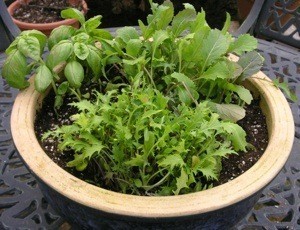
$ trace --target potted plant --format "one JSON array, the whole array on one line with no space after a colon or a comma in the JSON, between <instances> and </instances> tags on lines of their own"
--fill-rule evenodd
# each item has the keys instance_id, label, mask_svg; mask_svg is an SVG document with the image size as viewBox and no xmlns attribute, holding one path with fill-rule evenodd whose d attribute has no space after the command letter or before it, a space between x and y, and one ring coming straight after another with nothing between
<instances>
[{"instance_id":1,"label":"potted plant","mask_svg":"<svg viewBox=\"0 0 300 230\"><path fill-rule=\"evenodd\" d=\"M35 1L21 0L16 0L8 7L8 11L12 18L14 23L22 30L30 30L35 29L41 31L47 35L49 35L53 29L59 26L64 25L71 25L78 28L80 23L75 19L64 19L59 17L60 11L69 7L75 7L82 10L83 13L85 14L88 10L86 2L83 0L82 1L74 0L64 1L53 3L53 1L47 1L49 2L34 0ZM15 13L20 10L21 7L23 10L17 18L15 17Z\"/></svg>"},{"instance_id":2,"label":"potted plant","mask_svg":"<svg viewBox=\"0 0 300 230\"><path fill-rule=\"evenodd\" d=\"M47 200L70 222L87 228L122 229L170 228L175 229L205 229L228 228L245 216L258 199L262 190L277 174L286 162L293 142L294 132L293 118L287 101L277 86L278 82L272 82L259 70L262 63L262 57L254 51L257 43L253 37L245 34L234 40L227 31L230 21L229 15L222 30L213 30L206 24L204 11L198 14L190 4L185 4L185 9L174 16L173 5L168 0L161 5L151 2L152 14L147 17L148 25L139 22L141 34L133 27L125 27L118 30L115 37L105 30L96 28L100 25L100 15L86 21L77 9L69 9L61 13L66 17L74 17L82 24L80 29L64 26L54 29L48 39L39 31L25 31L7 48L8 57L3 67L2 75L11 86L22 89L15 102L11 119L12 133L15 144L23 160L37 178ZM212 181L219 176L221 159L238 151L246 151L249 146L246 141L244 130L234 122L244 116L245 111L242 105L251 103L253 97L260 99L261 109L267 117L269 136L269 143L261 159L245 173L227 183L211 188ZM77 109L69 122L61 127L54 127L42 137L58 141L58 148L63 151L71 152L72 159L67 162L68 167L81 171L96 166L99 180L89 183L76 177L60 167L46 154L36 136L34 128L36 114L50 90L53 96L53 113L61 117L60 110L66 107L65 100L71 98L71 106ZM40 57L47 43L50 51L45 60ZM24 78L33 68L37 74L28 81ZM239 59L229 53L240 55ZM27 63L26 56L32 61Z\"/></svg>"}]
</instances>

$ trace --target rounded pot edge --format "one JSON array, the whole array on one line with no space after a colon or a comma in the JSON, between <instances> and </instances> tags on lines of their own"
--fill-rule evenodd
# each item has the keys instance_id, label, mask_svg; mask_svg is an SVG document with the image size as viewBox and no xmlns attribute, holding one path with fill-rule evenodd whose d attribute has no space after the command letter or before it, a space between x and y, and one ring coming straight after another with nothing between
<instances>
[{"instance_id":1,"label":"rounded pot edge","mask_svg":"<svg viewBox=\"0 0 300 230\"><path fill-rule=\"evenodd\" d=\"M248 87L259 93L262 99L262 107L268 118L269 139L269 144L265 152L259 161L245 173L233 180L223 185L218 186L208 190L184 195L160 197L146 197L122 194L106 190L87 183L66 172L52 161L42 149L39 144L35 136L33 124L36 110L40 103L42 96L38 93L34 91L33 84L28 88L22 91L17 97L14 104L11 119L11 125L13 140L20 154L28 168L47 186L64 197L89 208L113 215L122 215L130 217L161 218L169 218L198 215L202 213L206 213L221 209L242 201L252 196L260 191L276 176L284 165L289 155L293 143L294 133L294 126L293 117L289 106L283 94L271 84L266 81L267 77L261 71L248 81Z\"/></svg>"},{"instance_id":2,"label":"rounded pot edge","mask_svg":"<svg viewBox=\"0 0 300 230\"><path fill-rule=\"evenodd\" d=\"M20 7L20 2L16 1L14 1L7 9L12 18L13 22L23 31L24 30L30 30L35 29L40 31L47 35L50 35L51 31L56 28L62 25L70 25L74 27L79 28L79 22L75 19L65 19L60 21L49 23L29 23L18 20L17 19L13 17L13 14L16 9ZM83 0L82 3L83 10L82 11L85 15L88 10L88 7L86 2Z\"/></svg>"}]
</instances>

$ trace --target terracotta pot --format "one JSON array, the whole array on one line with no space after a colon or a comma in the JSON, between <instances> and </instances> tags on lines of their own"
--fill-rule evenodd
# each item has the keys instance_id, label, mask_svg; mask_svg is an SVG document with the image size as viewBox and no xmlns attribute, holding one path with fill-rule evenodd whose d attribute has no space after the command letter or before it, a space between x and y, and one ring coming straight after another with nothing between
<instances>
[{"instance_id":1,"label":"terracotta pot","mask_svg":"<svg viewBox=\"0 0 300 230\"><path fill-rule=\"evenodd\" d=\"M11 119L11 126L13 139L22 159L38 180L39 185L50 204L68 221L73 224L80 225L88 229L223 229L227 229L241 220L251 209L260 197L262 189L270 183L283 167L287 160L293 143L294 133L294 126L293 117L289 105L281 91L266 81L267 77L260 71L255 77L248 80L245 85L256 97L260 96L262 109L267 118L267 122L269 134L269 143L264 154L254 166L240 176L229 182L211 189L186 195L154 197L128 195L106 190L87 183L73 176L61 168L50 159L40 146L34 132L34 122L36 111L41 107L43 96L35 91L33 85L19 93L14 103Z\"/></svg>"},{"instance_id":2,"label":"terracotta pot","mask_svg":"<svg viewBox=\"0 0 300 230\"><path fill-rule=\"evenodd\" d=\"M250 12L255 0L237 0L237 4L239 19L241 20L245 20L249 13Z\"/></svg>"},{"instance_id":3,"label":"terracotta pot","mask_svg":"<svg viewBox=\"0 0 300 230\"><path fill-rule=\"evenodd\" d=\"M47 35L50 35L51 31L56 28L62 25L70 25L76 28L79 28L79 23L77 20L73 19L67 19L51 23L29 23L18 20L13 17L13 14L16 9L20 7L21 4L17 1L15 1L7 8L9 13L12 17L13 22L23 31L24 30L28 30L35 29L40 31ZM82 3L83 12L85 15L88 9L86 2L83 0Z\"/></svg>"}]
</instances>

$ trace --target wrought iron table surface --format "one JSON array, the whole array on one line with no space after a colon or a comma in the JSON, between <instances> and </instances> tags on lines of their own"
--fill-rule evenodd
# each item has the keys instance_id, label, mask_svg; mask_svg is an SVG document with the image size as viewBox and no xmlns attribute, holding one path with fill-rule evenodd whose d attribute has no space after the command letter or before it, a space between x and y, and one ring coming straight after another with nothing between
<instances>
[{"instance_id":1,"label":"wrought iron table surface","mask_svg":"<svg viewBox=\"0 0 300 230\"><path fill-rule=\"evenodd\" d=\"M11 89L1 78L0 81L0 229L65 229L65 222L52 208L47 202L43 196L34 177L29 172L22 162L13 144L10 129L10 116L13 103L18 90ZM283 169L270 185L265 188L261 197L253 209L234 229L239 230L282 229L300 229L300 118L300 107L298 103L289 102L293 112L296 130L294 143L291 155L288 161ZM300 58L299 51L282 45L268 42L263 40L259 40L259 50L265 59L265 64L261 70L271 78L281 78L296 90L298 84L300 84ZM2 67L5 57L5 53L0 53L0 67Z\"/></svg>"}]
</instances>

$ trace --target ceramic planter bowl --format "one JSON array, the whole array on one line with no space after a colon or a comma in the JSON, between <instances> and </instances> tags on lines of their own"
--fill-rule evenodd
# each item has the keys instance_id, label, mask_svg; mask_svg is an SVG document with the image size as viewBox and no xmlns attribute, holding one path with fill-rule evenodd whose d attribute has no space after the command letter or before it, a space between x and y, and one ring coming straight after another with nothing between
<instances>
[{"instance_id":1,"label":"ceramic planter bowl","mask_svg":"<svg viewBox=\"0 0 300 230\"><path fill-rule=\"evenodd\" d=\"M36 92L32 86L21 92L17 97L12 112L11 123L13 139L22 159L38 180L39 185L50 204L68 221L75 225L79 225L88 229L223 229L227 229L241 220L251 209L259 198L262 190L277 175L284 165L289 155L292 146L294 135L294 123L290 108L283 94L271 84L261 79L267 77L260 71L255 77L247 81L245 86L251 90L255 96L260 96L262 109L267 118L269 137L269 145L260 160L250 169L235 179L222 185L203 191L185 195L158 197L127 195L106 190L87 183L66 172L50 159L40 146L34 132L34 122L36 111L41 105L43 99L42 95Z\"/></svg>"},{"instance_id":2,"label":"ceramic planter bowl","mask_svg":"<svg viewBox=\"0 0 300 230\"><path fill-rule=\"evenodd\" d=\"M79 23L77 20L73 19L67 19L51 23L29 23L18 20L13 17L13 14L16 9L20 7L20 2L16 1L10 5L7 9L12 18L13 22L18 26L20 30L30 30L35 29L40 31L47 35L50 35L51 31L56 28L62 25L70 25L76 28L79 28ZM85 14L86 13L88 9L87 5L85 1L82 1L82 6L83 10L81 11Z\"/></svg>"}]
</instances>

